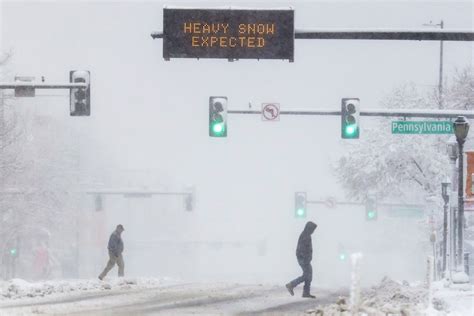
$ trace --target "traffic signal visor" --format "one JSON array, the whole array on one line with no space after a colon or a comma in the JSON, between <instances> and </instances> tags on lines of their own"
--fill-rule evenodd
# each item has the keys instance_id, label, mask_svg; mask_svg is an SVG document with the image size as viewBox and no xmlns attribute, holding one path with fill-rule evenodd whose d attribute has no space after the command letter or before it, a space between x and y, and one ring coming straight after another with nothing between
<instances>
[{"instance_id":1,"label":"traffic signal visor","mask_svg":"<svg viewBox=\"0 0 474 316\"><path fill-rule=\"evenodd\" d=\"M209 102L209 136L214 137L227 137L227 97L221 97L211 96Z\"/></svg>"},{"instance_id":2,"label":"traffic signal visor","mask_svg":"<svg viewBox=\"0 0 474 316\"><path fill-rule=\"evenodd\" d=\"M343 98L341 106L341 135L343 139L355 139L359 138L359 110L360 100L357 98Z\"/></svg>"}]
</instances>

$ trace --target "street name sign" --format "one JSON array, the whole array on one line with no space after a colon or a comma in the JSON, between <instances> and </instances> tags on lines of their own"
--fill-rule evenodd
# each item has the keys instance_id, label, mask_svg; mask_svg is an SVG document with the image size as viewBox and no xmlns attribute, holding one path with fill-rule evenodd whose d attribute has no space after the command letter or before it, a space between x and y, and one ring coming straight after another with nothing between
<instances>
[{"instance_id":1,"label":"street name sign","mask_svg":"<svg viewBox=\"0 0 474 316\"><path fill-rule=\"evenodd\" d=\"M287 59L293 62L294 54L294 11L290 9L209 9L163 8L163 58L167 60L171 58L223 58L231 60L236 59Z\"/></svg>"},{"instance_id":2,"label":"street name sign","mask_svg":"<svg viewBox=\"0 0 474 316\"><path fill-rule=\"evenodd\" d=\"M449 121L393 121L391 124L392 134L454 134L453 123Z\"/></svg>"},{"instance_id":3,"label":"street name sign","mask_svg":"<svg viewBox=\"0 0 474 316\"><path fill-rule=\"evenodd\" d=\"M424 212L423 208L419 207L403 206L399 206L397 207L393 206L389 208L388 209L387 215L390 217L411 218L420 218L424 216Z\"/></svg>"}]
</instances>

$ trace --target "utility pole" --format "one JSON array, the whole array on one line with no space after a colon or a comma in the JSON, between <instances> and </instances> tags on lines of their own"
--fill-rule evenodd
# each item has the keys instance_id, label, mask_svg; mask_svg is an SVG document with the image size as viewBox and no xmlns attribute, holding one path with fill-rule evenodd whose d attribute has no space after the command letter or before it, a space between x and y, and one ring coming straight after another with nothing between
<instances>
[{"instance_id":1,"label":"utility pole","mask_svg":"<svg viewBox=\"0 0 474 316\"><path fill-rule=\"evenodd\" d=\"M439 109L442 109L443 107L443 43L444 43L442 39L440 42L440 56L439 75L439 88L438 86L439 92ZM444 23L442 19L439 25L442 30L444 27Z\"/></svg>"},{"instance_id":2,"label":"utility pole","mask_svg":"<svg viewBox=\"0 0 474 316\"><path fill-rule=\"evenodd\" d=\"M439 109L443 109L443 46L444 42L441 38L440 43L440 47L439 68L439 78L438 89L439 105ZM424 26L439 27L440 27L441 30L444 29L444 22L442 19L441 22L436 24L433 24L431 20L429 24L423 24Z\"/></svg>"},{"instance_id":3,"label":"utility pole","mask_svg":"<svg viewBox=\"0 0 474 316\"><path fill-rule=\"evenodd\" d=\"M456 194L457 194L457 185L458 181L457 176L457 168L456 163L459 155L458 152L458 147L455 136L452 136L449 140L447 144L448 153L450 160L451 175L451 179L450 202L449 226L450 230L449 234L450 244L450 275L451 281L456 265L457 252L456 247L456 233L457 225L456 216L458 209Z\"/></svg>"},{"instance_id":4,"label":"utility pole","mask_svg":"<svg viewBox=\"0 0 474 316\"><path fill-rule=\"evenodd\" d=\"M442 197L444 202L443 209L443 247L442 255L443 253L442 270L442 274L444 278L448 278L448 265L447 261L448 247L448 220L449 198L449 189L451 182L448 176L448 179L442 182Z\"/></svg>"}]
</instances>

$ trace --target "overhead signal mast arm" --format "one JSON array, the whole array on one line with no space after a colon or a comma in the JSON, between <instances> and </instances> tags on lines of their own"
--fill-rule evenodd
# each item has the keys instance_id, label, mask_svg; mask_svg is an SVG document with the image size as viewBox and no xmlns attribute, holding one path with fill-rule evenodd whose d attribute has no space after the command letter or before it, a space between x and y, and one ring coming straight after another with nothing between
<instances>
[{"instance_id":1,"label":"overhead signal mast arm","mask_svg":"<svg viewBox=\"0 0 474 316\"><path fill-rule=\"evenodd\" d=\"M445 30L447 29L433 31L419 30L421 31L399 30L361 30L357 31L351 30L323 30L297 29L295 32L295 39L336 39L369 40L404 40L427 41L474 41L474 32L471 30ZM164 36L163 32L152 32L151 35L152 39L162 39Z\"/></svg>"}]
</instances>

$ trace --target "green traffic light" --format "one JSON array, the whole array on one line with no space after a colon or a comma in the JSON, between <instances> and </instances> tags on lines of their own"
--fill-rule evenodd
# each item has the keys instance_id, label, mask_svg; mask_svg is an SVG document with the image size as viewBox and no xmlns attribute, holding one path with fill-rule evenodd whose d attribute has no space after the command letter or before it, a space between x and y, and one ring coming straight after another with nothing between
<instances>
[{"instance_id":1,"label":"green traffic light","mask_svg":"<svg viewBox=\"0 0 474 316\"><path fill-rule=\"evenodd\" d=\"M219 134L223 133L224 129L224 124L222 123L214 123L212 126L212 130L214 133L215 134Z\"/></svg>"},{"instance_id":2,"label":"green traffic light","mask_svg":"<svg viewBox=\"0 0 474 316\"><path fill-rule=\"evenodd\" d=\"M341 253L339 256L340 260L342 260L342 261L346 259L346 254L345 253Z\"/></svg>"},{"instance_id":3,"label":"green traffic light","mask_svg":"<svg viewBox=\"0 0 474 316\"><path fill-rule=\"evenodd\" d=\"M299 208L298 210L297 208L296 215L299 217L304 217L305 215L305 209Z\"/></svg>"},{"instance_id":4,"label":"green traffic light","mask_svg":"<svg viewBox=\"0 0 474 316\"><path fill-rule=\"evenodd\" d=\"M345 134L349 136L351 136L355 134L357 129L356 130L356 125L347 125L345 129Z\"/></svg>"},{"instance_id":5,"label":"green traffic light","mask_svg":"<svg viewBox=\"0 0 474 316\"><path fill-rule=\"evenodd\" d=\"M376 215L376 212L374 211L368 211L367 213L367 217L370 219L374 219Z\"/></svg>"},{"instance_id":6,"label":"green traffic light","mask_svg":"<svg viewBox=\"0 0 474 316\"><path fill-rule=\"evenodd\" d=\"M17 254L17 249L13 248L11 250L10 248L10 253L13 257L14 256Z\"/></svg>"}]
</instances>

